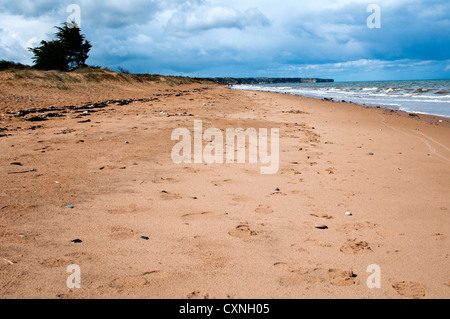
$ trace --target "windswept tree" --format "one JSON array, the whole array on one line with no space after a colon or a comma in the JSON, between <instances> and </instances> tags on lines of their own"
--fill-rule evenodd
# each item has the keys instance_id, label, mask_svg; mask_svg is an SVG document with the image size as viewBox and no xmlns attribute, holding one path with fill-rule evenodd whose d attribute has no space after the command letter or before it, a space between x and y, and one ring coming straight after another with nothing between
<instances>
[{"instance_id":1,"label":"windswept tree","mask_svg":"<svg viewBox=\"0 0 450 319\"><path fill-rule=\"evenodd\" d=\"M61 27L57 27L56 39L51 41L42 41L39 47L29 49L34 55L33 59L35 68L46 70L53 70L70 71L81 67L85 67L89 52L92 46L89 41L86 40L79 27L75 24L64 23Z\"/></svg>"},{"instance_id":2,"label":"windswept tree","mask_svg":"<svg viewBox=\"0 0 450 319\"><path fill-rule=\"evenodd\" d=\"M64 49L62 44L59 41L53 40L51 41L42 41L40 47L30 49L34 54L33 61L34 59L34 68L42 70L55 70L68 71L68 61L65 55Z\"/></svg>"}]
</instances>

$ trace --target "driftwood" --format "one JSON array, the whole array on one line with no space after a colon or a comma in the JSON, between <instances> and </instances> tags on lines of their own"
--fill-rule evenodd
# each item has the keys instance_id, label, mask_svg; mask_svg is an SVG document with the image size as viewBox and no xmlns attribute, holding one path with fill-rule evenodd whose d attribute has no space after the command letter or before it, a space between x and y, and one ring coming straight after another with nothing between
<instances>
[{"instance_id":1,"label":"driftwood","mask_svg":"<svg viewBox=\"0 0 450 319\"><path fill-rule=\"evenodd\" d=\"M11 172L7 173L10 175L15 174L22 174L34 172L38 171L36 169L32 169L32 170L25 171L15 172Z\"/></svg>"}]
</instances>

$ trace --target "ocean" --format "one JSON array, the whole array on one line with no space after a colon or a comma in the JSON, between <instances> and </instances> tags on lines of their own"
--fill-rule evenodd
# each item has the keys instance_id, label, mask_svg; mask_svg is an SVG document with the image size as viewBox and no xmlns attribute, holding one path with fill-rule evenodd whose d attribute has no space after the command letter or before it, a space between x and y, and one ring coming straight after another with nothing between
<instances>
[{"instance_id":1,"label":"ocean","mask_svg":"<svg viewBox=\"0 0 450 319\"><path fill-rule=\"evenodd\" d=\"M450 80L418 80L414 81L387 81L353 82L315 83L294 83L246 85L235 85L232 89L247 90L268 91L322 99L326 98L341 102L344 101L368 106L389 108L414 113L435 115L450 118Z\"/></svg>"}]
</instances>

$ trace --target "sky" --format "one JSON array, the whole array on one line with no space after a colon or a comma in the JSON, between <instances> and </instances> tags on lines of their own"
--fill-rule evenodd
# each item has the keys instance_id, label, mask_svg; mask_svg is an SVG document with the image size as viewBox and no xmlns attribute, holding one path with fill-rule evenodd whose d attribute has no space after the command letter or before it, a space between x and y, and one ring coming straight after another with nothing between
<instances>
[{"instance_id":1,"label":"sky","mask_svg":"<svg viewBox=\"0 0 450 319\"><path fill-rule=\"evenodd\" d=\"M32 54L26 48L38 46L41 41L54 39L55 27L72 19L80 25L81 31L92 44L88 65L106 67L115 70L121 68L133 73L211 77L316 77L333 79L337 81L407 80L418 79L450 79L450 1L446 0L275 0L106 0L102 1L80 0L0 0L0 60L8 60L32 65Z\"/></svg>"}]
</instances>

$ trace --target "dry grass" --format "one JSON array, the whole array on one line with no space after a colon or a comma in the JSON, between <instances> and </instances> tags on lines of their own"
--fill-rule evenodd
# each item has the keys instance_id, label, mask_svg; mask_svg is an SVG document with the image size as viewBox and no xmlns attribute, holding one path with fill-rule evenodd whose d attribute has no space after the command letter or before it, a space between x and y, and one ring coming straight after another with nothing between
<instances>
[{"instance_id":1,"label":"dry grass","mask_svg":"<svg viewBox=\"0 0 450 319\"><path fill-rule=\"evenodd\" d=\"M148 98L151 93L160 88L171 88L175 89L184 85L210 85L214 83L206 79L190 78L144 74L134 74L114 72L108 69L96 68L82 68L71 72L51 71L41 71L30 68L11 68L0 71L0 113L35 108L43 108L51 106L77 105L90 101L100 101L107 99Z\"/></svg>"},{"instance_id":2,"label":"dry grass","mask_svg":"<svg viewBox=\"0 0 450 319\"><path fill-rule=\"evenodd\" d=\"M70 84L70 83L93 82L99 83L104 82L118 82L116 81L132 83L134 82L143 83L149 82L158 83L164 83L173 86L185 84L202 83L211 83L207 79L170 76L166 76L146 74L134 74L114 72L106 69L96 68L82 68L71 72L51 71L42 71L31 69L10 69L0 71L0 74L8 75L5 79L4 75L2 78L6 80L39 80L45 82Z\"/></svg>"}]
</instances>

